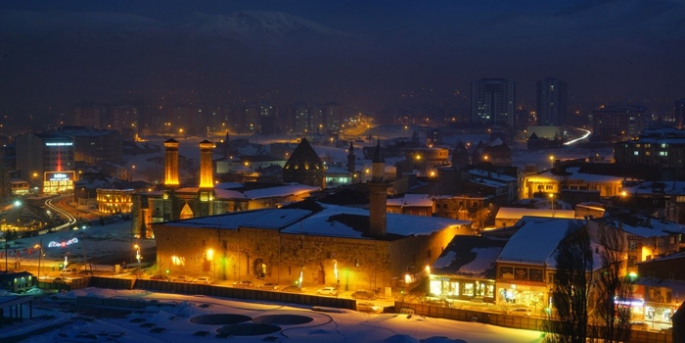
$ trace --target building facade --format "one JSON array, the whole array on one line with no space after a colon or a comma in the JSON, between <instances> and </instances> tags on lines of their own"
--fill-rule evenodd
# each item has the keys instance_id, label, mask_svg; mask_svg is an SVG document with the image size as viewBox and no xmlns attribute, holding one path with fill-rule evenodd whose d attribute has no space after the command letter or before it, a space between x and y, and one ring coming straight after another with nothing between
<instances>
[{"instance_id":1,"label":"building facade","mask_svg":"<svg viewBox=\"0 0 685 343\"><path fill-rule=\"evenodd\" d=\"M476 123L495 125L513 126L514 120L516 99L515 94L515 82L504 79L482 79L477 81L472 81L472 99L471 103L472 109L472 121Z\"/></svg>"},{"instance_id":2,"label":"building facade","mask_svg":"<svg viewBox=\"0 0 685 343\"><path fill-rule=\"evenodd\" d=\"M566 82L555 78L547 78L537 82L537 120L538 125L547 126L557 126L565 124L565 121L568 109L568 92Z\"/></svg>"}]
</instances>

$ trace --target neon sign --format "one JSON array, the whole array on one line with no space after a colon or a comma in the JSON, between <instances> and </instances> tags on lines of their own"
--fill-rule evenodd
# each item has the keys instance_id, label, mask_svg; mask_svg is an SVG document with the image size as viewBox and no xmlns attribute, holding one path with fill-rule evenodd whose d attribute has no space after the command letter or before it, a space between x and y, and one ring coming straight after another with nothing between
<instances>
[{"instance_id":1,"label":"neon sign","mask_svg":"<svg viewBox=\"0 0 685 343\"><path fill-rule=\"evenodd\" d=\"M73 146L73 143L69 142L46 142L45 145L48 146Z\"/></svg>"},{"instance_id":2,"label":"neon sign","mask_svg":"<svg viewBox=\"0 0 685 343\"><path fill-rule=\"evenodd\" d=\"M64 248L68 246L79 242L77 238L73 238L67 241L59 242L51 241L48 245L49 248L55 247L59 247Z\"/></svg>"}]
</instances>

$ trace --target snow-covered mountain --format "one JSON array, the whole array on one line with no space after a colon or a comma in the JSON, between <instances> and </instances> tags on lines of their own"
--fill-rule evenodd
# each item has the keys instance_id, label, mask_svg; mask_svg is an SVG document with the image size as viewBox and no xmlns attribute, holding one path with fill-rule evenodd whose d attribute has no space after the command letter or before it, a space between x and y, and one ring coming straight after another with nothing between
<instances>
[{"instance_id":1,"label":"snow-covered mountain","mask_svg":"<svg viewBox=\"0 0 685 343\"><path fill-rule=\"evenodd\" d=\"M530 104L535 80L552 75L567 80L575 96L586 99L599 93L609 93L612 98L649 97L683 97L674 90L685 89L685 71L680 60L685 53L685 3L681 0L585 0L556 3L518 9L516 4L502 0L491 0L466 7L460 2L415 4L409 2L392 9L377 9L373 16L348 18L358 8L321 4L322 15L305 18L275 11L241 11L226 15L197 13L172 21L121 12L34 11L0 10L0 49L3 90L0 94L0 103L9 104L20 102L45 108L59 101L68 106L83 100L120 99L122 94L151 99L161 98L161 94L172 92L203 94L196 101L214 102L235 101L225 95L253 99L273 93L281 97L270 101L332 101L380 105L403 99L402 94L424 94L417 101L442 101L457 89L467 95L470 81L484 77L506 77L516 80L520 97ZM345 19L331 20L335 16Z\"/></svg>"}]
</instances>

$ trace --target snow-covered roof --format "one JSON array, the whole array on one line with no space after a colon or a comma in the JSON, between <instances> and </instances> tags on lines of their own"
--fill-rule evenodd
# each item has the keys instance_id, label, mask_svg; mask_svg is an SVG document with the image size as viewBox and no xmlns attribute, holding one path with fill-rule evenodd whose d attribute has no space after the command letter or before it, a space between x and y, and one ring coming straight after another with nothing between
<instances>
[{"instance_id":1,"label":"snow-covered roof","mask_svg":"<svg viewBox=\"0 0 685 343\"><path fill-rule=\"evenodd\" d=\"M293 195L316 191L320 189L319 187L297 184L290 184L290 185L274 187L258 189L246 191L244 193L248 198L253 199L275 197Z\"/></svg>"},{"instance_id":2,"label":"snow-covered roof","mask_svg":"<svg viewBox=\"0 0 685 343\"><path fill-rule=\"evenodd\" d=\"M550 179L554 179L558 181L569 180L581 180L587 182L596 182L600 183L611 182L622 182L623 178L621 177L606 175L583 173L579 172L580 167L570 167L565 169L566 173L565 175L560 175L552 174L551 170L548 170L542 173L535 175L529 177L529 179L542 178Z\"/></svg>"},{"instance_id":3,"label":"snow-covered roof","mask_svg":"<svg viewBox=\"0 0 685 343\"><path fill-rule=\"evenodd\" d=\"M506 240L499 239L483 236L464 236L456 235L440 256L434 263L431 268L432 274L449 275L458 275L473 278L490 279L494 279L496 275L495 270L495 262L506 244Z\"/></svg>"},{"instance_id":4,"label":"snow-covered roof","mask_svg":"<svg viewBox=\"0 0 685 343\"><path fill-rule=\"evenodd\" d=\"M624 184L622 189L631 195L650 194L656 194L663 195L670 194L680 195L685 194L685 181L676 181L660 182L647 181L637 184L631 185Z\"/></svg>"},{"instance_id":5,"label":"snow-covered roof","mask_svg":"<svg viewBox=\"0 0 685 343\"><path fill-rule=\"evenodd\" d=\"M472 175L491 179L498 180L504 182L514 182L518 180L516 179L518 178L507 175L494 172L490 172L486 170L476 169L471 169L467 172Z\"/></svg>"},{"instance_id":6,"label":"snow-covered roof","mask_svg":"<svg viewBox=\"0 0 685 343\"><path fill-rule=\"evenodd\" d=\"M387 206L398 206L421 207L433 207L433 202L431 196L426 194L406 194L401 198L387 199Z\"/></svg>"},{"instance_id":7,"label":"snow-covered roof","mask_svg":"<svg viewBox=\"0 0 685 343\"><path fill-rule=\"evenodd\" d=\"M286 228L281 232L286 233L320 235L355 238L364 238L368 230L369 220L369 211L363 209L331 205L320 204L324 209ZM406 215L387 213L387 232L389 236L395 235L399 236L428 235L450 226L466 226L471 222L444 218Z\"/></svg>"},{"instance_id":8,"label":"snow-covered roof","mask_svg":"<svg viewBox=\"0 0 685 343\"><path fill-rule=\"evenodd\" d=\"M674 253L661 257L654 258L650 260L647 260L643 261L637 263L639 264L646 264L658 262L667 260L678 259L683 259L685 262L685 252L676 252L678 253Z\"/></svg>"},{"instance_id":9,"label":"snow-covered roof","mask_svg":"<svg viewBox=\"0 0 685 343\"><path fill-rule=\"evenodd\" d=\"M514 262L545 265L556 249L559 243L566 235L569 230L575 230L584 224L582 220L553 218L525 217L516 225L521 225L519 229L510 239L502 251L497 260L499 262Z\"/></svg>"},{"instance_id":10,"label":"snow-covered roof","mask_svg":"<svg viewBox=\"0 0 685 343\"><path fill-rule=\"evenodd\" d=\"M261 209L257 210L230 213L212 216L195 218L168 222L162 225L169 226L207 228L235 230L241 227L248 227L272 229L280 229L312 213L311 211L296 209Z\"/></svg>"},{"instance_id":11,"label":"snow-covered roof","mask_svg":"<svg viewBox=\"0 0 685 343\"><path fill-rule=\"evenodd\" d=\"M642 220L636 224L627 223L616 218L612 217L606 217L596 218L592 221L603 222L613 227L621 229L629 234L647 238L652 237L663 237L675 234L685 234L685 226L676 223L650 218L637 218Z\"/></svg>"},{"instance_id":12,"label":"snow-covered roof","mask_svg":"<svg viewBox=\"0 0 685 343\"><path fill-rule=\"evenodd\" d=\"M242 198L247 199L247 196L241 192L229 189L222 189L216 188L214 189L216 197L220 199L240 199Z\"/></svg>"},{"instance_id":13,"label":"snow-covered roof","mask_svg":"<svg viewBox=\"0 0 685 343\"><path fill-rule=\"evenodd\" d=\"M545 209L514 208L509 207L500 207L499 211L497 212L496 219L500 220L503 219L520 219L525 216L534 217L557 218L571 219L575 218L575 211L571 210Z\"/></svg>"},{"instance_id":14,"label":"snow-covered roof","mask_svg":"<svg viewBox=\"0 0 685 343\"><path fill-rule=\"evenodd\" d=\"M369 222L369 211L363 209L316 203L308 208L304 206L297 208L298 204L278 209L266 209L240 212L168 222L159 225L183 227L214 228L233 230L243 227L275 229L280 229L282 233L317 235L356 238L367 238ZM464 226L464 233L471 232L467 226L471 222L444 218L387 214L387 229L388 237L382 239L391 239L414 235L429 235L450 226Z\"/></svg>"}]
</instances>

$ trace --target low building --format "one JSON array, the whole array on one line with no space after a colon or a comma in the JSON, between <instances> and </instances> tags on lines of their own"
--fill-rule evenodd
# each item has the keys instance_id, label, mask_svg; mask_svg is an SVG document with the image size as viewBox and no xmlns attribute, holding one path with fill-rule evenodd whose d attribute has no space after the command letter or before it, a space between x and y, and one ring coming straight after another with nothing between
<instances>
[{"instance_id":1,"label":"low building","mask_svg":"<svg viewBox=\"0 0 685 343\"><path fill-rule=\"evenodd\" d=\"M520 198L532 198L537 193L548 193L557 194L566 189L581 191L599 191L601 197L605 197L620 196L622 188L623 177L588 173L584 172L581 166L575 166L566 168L547 170L537 174L526 176L521 191Z\"/></svg>"},{"instance_id":2,"label":"low building","mask_svg":"<svg viewBox=\"0 0 685 343\"><path fill-rule=\"evenodd\" d=\"M153 228L157 242L157 266L174 274L185 274L193 276L211 276L216 279L259 280L284 284L329 285L348 290L359 288L376 289L383 287L399 287L409 277L410 282L423 273L426 266L430 266L454 236L471 234L469 222L439 218L387 214L387 231L373 231L369 210L321 204L313 201L306 201L277 209L267 209L226 214L155 224Z\"/></svg>"},{"instance_id":3,"label":"low building","mask_svg":"<svg viewBox=\"0 0 685 343\"><path fill-rule=\"evenodd\" d=\"M572 219L576 218L575 211L571 210L541 209L520 208L504 207L500 207L495 218L495 227L504 227L511 226L515 224L524 217L554 218L567 219Z\"/></svg>"},{"instance_id":4,"label":"low building","mask_svg":"<svg viewBox=\"0 0 685 343\"><path fill-rule=\"evenodd\" d=\"M432 264L428 291L429 295L454 300L477 301L489 303L495 303L496 295L495 289L496 269L496 262L497 258L508 241L506 240L480 236L455 236L436 261Z\"/></svg>"},{"instance_id":5,"label":"low building","mask_svg":"<svg viewBox=\"0 0 685 343\"><path fill-rule=\"evenodd\" d=\"M552 288L556 264L555 253L559 244L570 231L579 229L584 226L584 221L572 219L525 217L520 220L518 230L509 240L497 259L496 293L497 303L503 305L524 305L534 312L540 311L545 307L549 306L550 292Z\"/></svg>"},{"instance_id":6,"label":"low building","mask_svg":"<svg viewBox=\"0 0 685 343\"><path fill-rule=\"evenodd\" d=\"M426 194L406 194L400 198L387 199L387 213L396 213L421 216L432 216L433 212L433 201L431 196Z\"/></svg>"}]
</instances>

